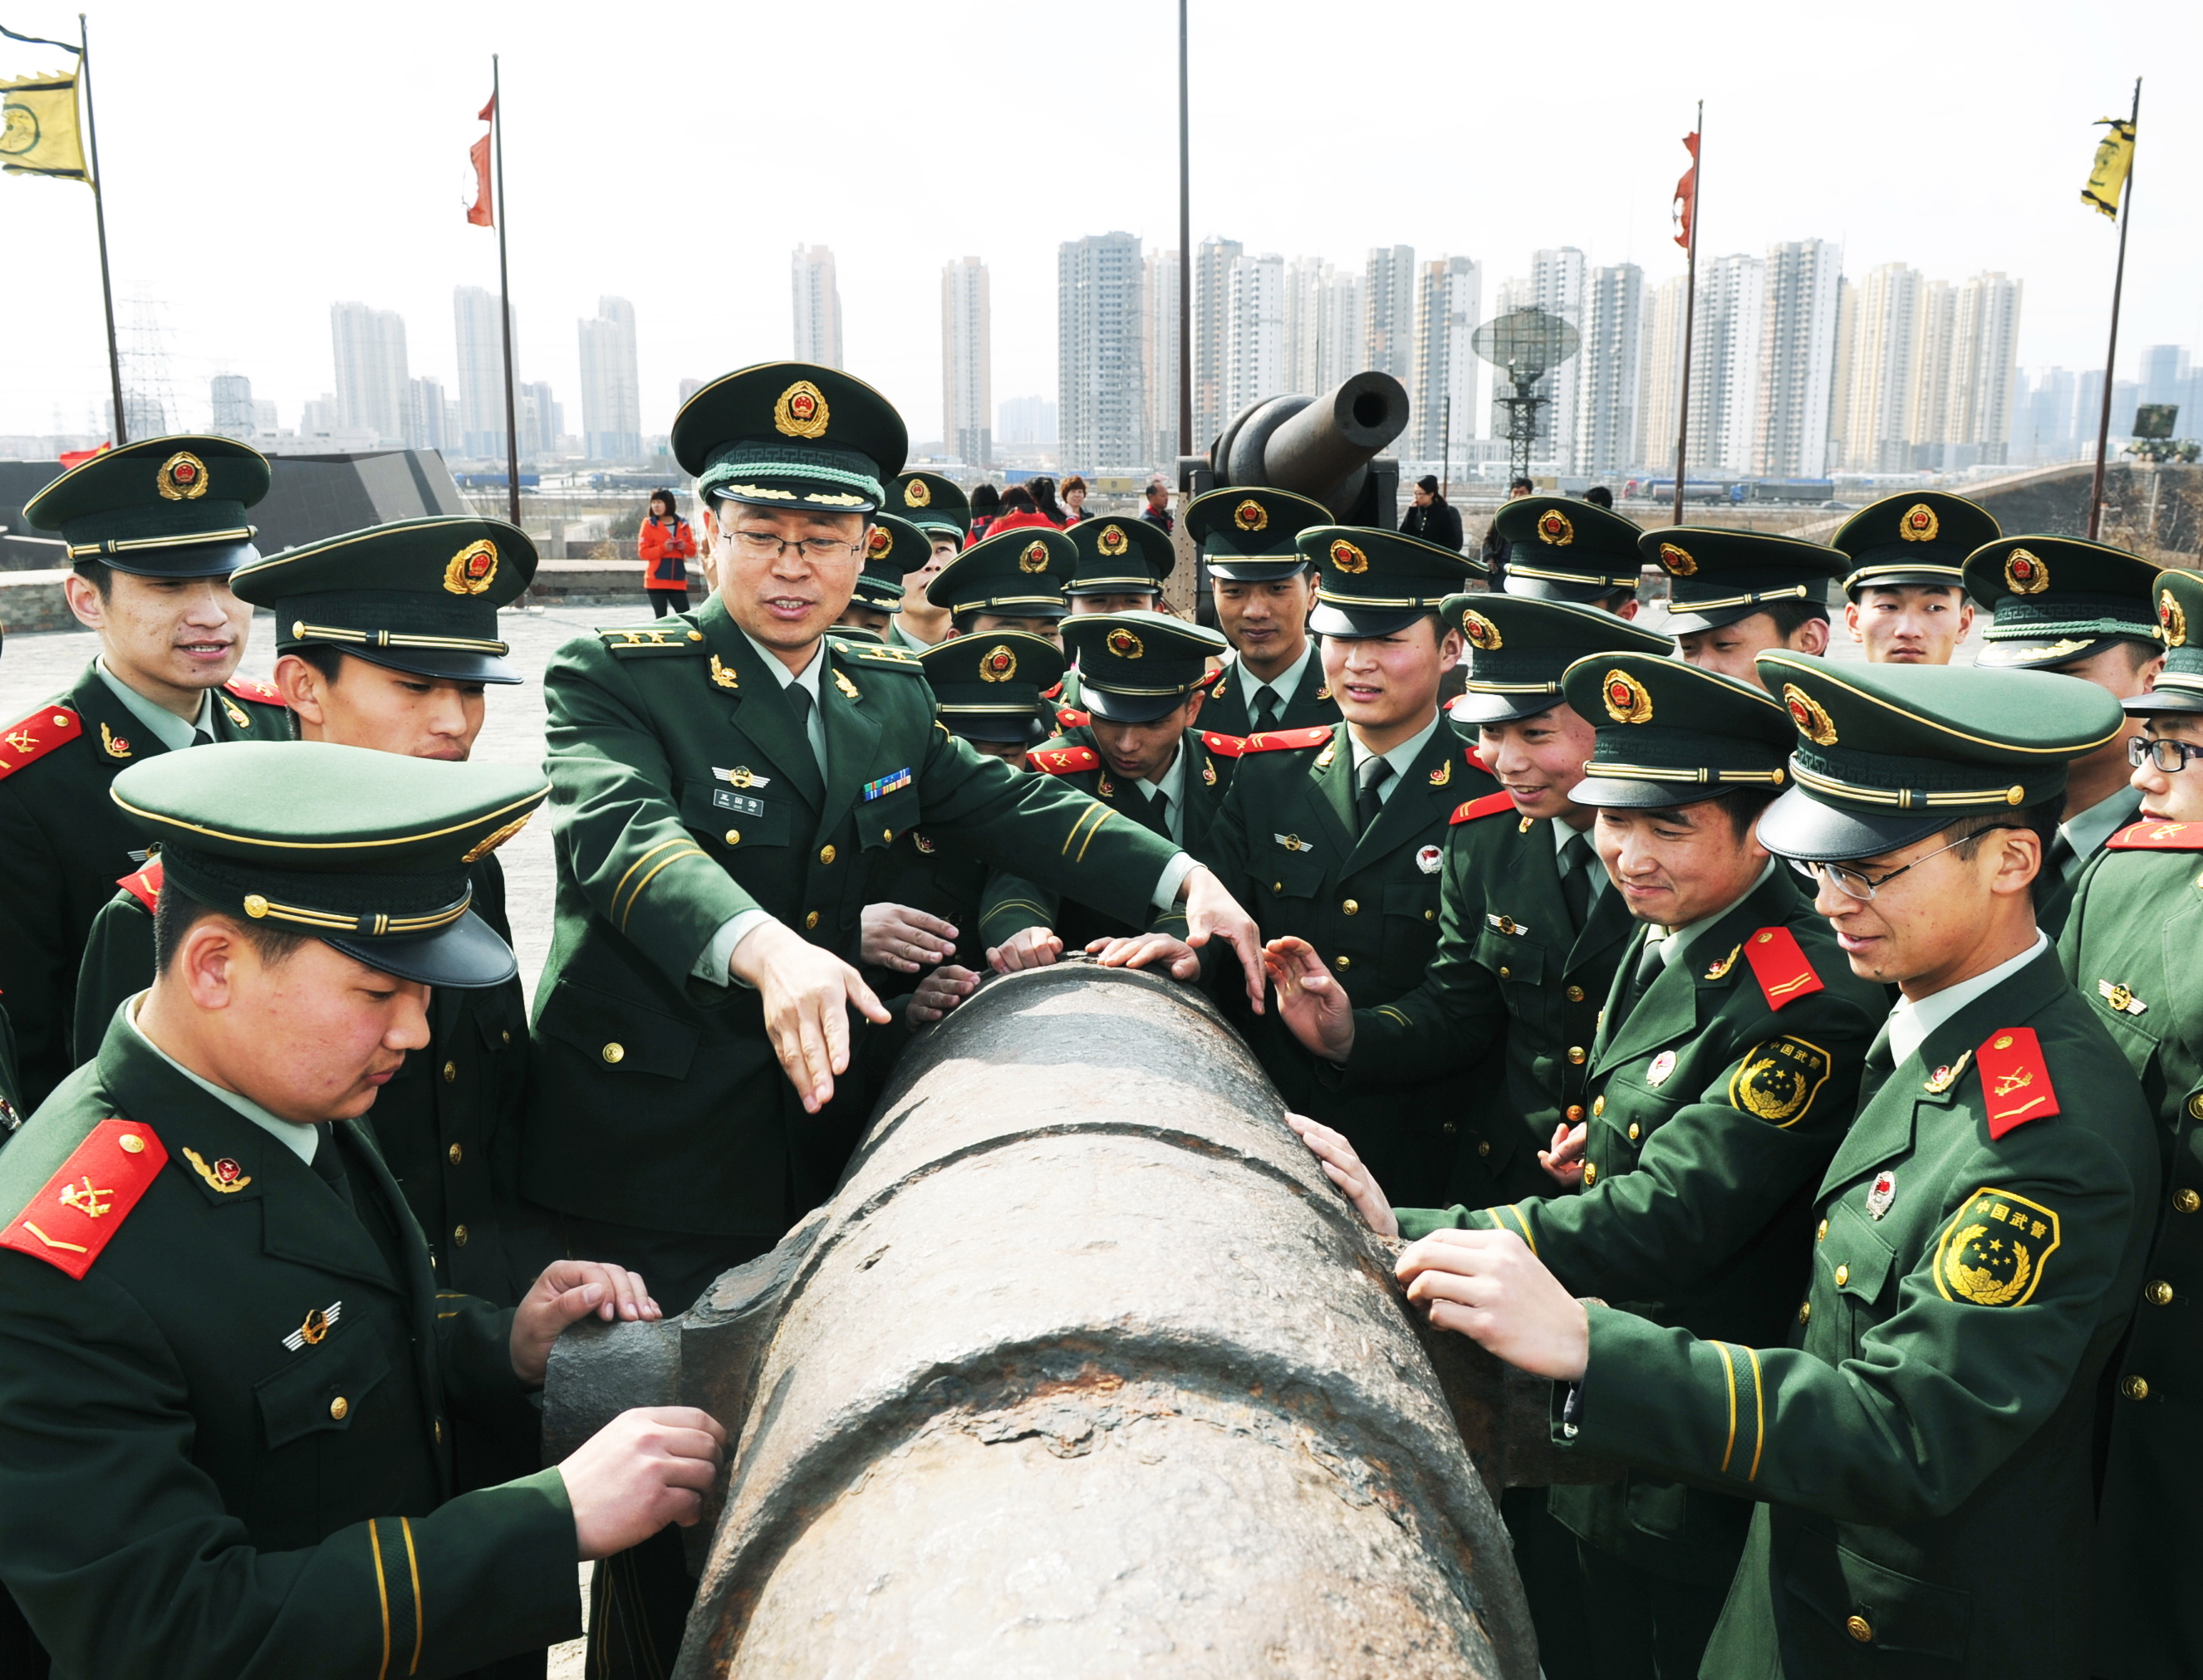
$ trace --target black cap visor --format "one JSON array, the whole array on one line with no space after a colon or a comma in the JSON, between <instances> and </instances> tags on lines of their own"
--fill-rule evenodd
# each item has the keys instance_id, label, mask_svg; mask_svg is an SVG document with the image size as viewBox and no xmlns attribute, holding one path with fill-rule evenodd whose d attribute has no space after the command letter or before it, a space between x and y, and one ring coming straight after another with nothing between
<instances>
[{"instance_id":1,"label":"black cap visor","mask_svg":"<svg viewBox=\"0 0 2203 1680\"><path fill-rule=\"evenodd\" d=\"M1777 856L1802 861L1842 862L1887 854L1917 842L1981 811L1953 809L1927 812L1858 813L1829 805L1798 787L1789 788L1762 814L1757 827L1758 843Z\"/></svg>"},{"instance_id":2,"label":"black cap visor","mask_svg":"<svg viewBox=\"0 0 2203 1680\"><path fill-rule=\"evenodd\" d=\"M1568 792L1568 799L1575 805L1594 808L1634 809L1666 809L1706 802L1730 791L1730 786L1689 781L1645 781L1590 774Z\"/></svg>"},{"instance_id":3,"label":"black cap visor","mask_svg":"<svg viewBox=\"0 0 2203 1680\"><path fill-rule=\"evenodd\" d=\"M1473 727L1514 722L1533 717L1568 704L1557 683L1548 691L1543 688L1534 693L1495 693L1469 689L1450 704L1447 712L1456 722Z\"/></svg>"},{"instance_id":4,"label":"black cap visor","mask_svg":"<svg viewBox=\"0 0 2203 1680\"><path fill-rule=\"evenodd\" d=\"M95 561L114 570L147 577L181 579L227 576L245 564L263 557L251 540L227 540L207 544L189 544L168 548L126 550L115 554L85 554L75 558L72 563L77 570Z\"/></svg>"},{"instance_id":5,"label":"black cap visor","mask_svg":"<svg viewBox=\"0 0 2203 1680\"><path fill-rule=\"evenodd\" d=\"M1154 722L1184 704L1198 683L1160 694L1143 692L1134 693L1100 687L1082 675L1080 698L1083 706L1095 717L1107 722L1131 725Z\"/></svg>"},{"instance_id":6,"label":"black cap visor","mask_svg":"<svg viewBox=\"0 0 2203 1680\"><path fill-rule=\"evenodd\" d=\"M1502 587L1503 593L1518 597L1597 607L1617 595L1633 596L1636 583L1621 584L1604 582L1566 581L1549 577L1527 577L1511 569L1506 574Z\"/></svg>"},{"instance_id":7,"label":"black cap visor","mask_svg":"<svg viewBox=\"0 0 2203 1680\"><path fill-rule=\"evenodd\" d=\"M437 681L517 685L525 681L524 675L499 655L470 651L377 646L372 647L334 642L283 643L281 651L292 652L304 645L327 645L381 667Z\"/></svg>"},{"instance_id":8,"label":"black cap visor","mask_svg":"<svg viewBox=\"0 0 2203 1680\"><path fill-rule=\"evenodd\" d=\"M326 943L368 966L404 980L433 986L478 990L500 985L517 974L517 962L511 947L471 909L451 924L429 934L405 938L322 934Z\"/></svg>"},{"instance_id":9,"label":"black cap visor","mask_svg":"<svg viewBox=\"0 0 2203 1680\"><path fill-rule=\"evenodd\" d=\"M1663 633L1674 637L1733 626L1754 615L1770 611L1779 602L1798 600L1796 596L1784 596L1774 600L1756 602L1701 610L1686 606L1680 610L1672 610L1662 627ZM1827 618L1829 611L1824 602L1806 598L1803 603L1813 616Z\"/></svg>"},{"instance_id":10,"label":"black cap visor","mask_svg":"<svg viewBox=\"0 0 2203 1680\"><path fill-rule=\"evenodd\" d=\"M2120 700L2123 711L2129 716L2203 713L2203 676L2194 680L2195 687L2178 680L2170 681L2161 674L2155 689Z\"/></svg>"},{"instance_id":11,"label":"black cap visor","mask_svg":"<svg viewBox=\"0 0 2203 1680\"><path fill-rule=\"evenodd\" d=\"M1320 635L1342 640L1371 639L1391 634L1425 619L1437 616L1438 604L1406 608L1366 606L1345 606L1320 601L1309 616L1308 629Z\"/></svg>"},{"instance_id":12,"label":"black cap visor","mask_svg":"<svg viewBox=\"0 0 2203 1680\"><path fill-rule=\"evenodd\" d=\"M1236 582L1257 583L1281 581L1316 569L1314 563L1295 551L1279 557L1249 557L1226 554L1207 557L1204 563L1212 577Z\"/></svg>"},{"instance_id":13,"label":"black cap visor","mask_svg":"<svg viewBox=\"0 0 2203 1680\"><path fill-rule=\"evenodd\" d=\"M973 741L1031 746L1046 738L1048 733L1033 711L954 710L941 708L940 721L951 734Z\"/></svg>"}]
</instances>

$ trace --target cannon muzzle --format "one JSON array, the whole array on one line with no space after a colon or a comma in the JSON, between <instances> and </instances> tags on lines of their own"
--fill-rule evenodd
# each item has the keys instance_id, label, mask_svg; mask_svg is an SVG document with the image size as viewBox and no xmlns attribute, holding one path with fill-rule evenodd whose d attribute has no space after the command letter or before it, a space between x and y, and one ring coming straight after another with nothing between
<instances>
[{"instance_id":1,"label":"cannon muzzle","mask_svg":"<svg viewBox=\"0 0 2203 1680\"><path fill-rule=\"evenodd\" d=\"M1324 504L1341 523L1362 523L1370 463L1406 429L1410 410L1407 392L1397 380L1385 373L1367 371L1354 374L1320 397L1279 396L1249 406L1226 427L1212 445L1209 459L1216 486L1264 486L1293 492Z\"/></svg>"}]
</instances>

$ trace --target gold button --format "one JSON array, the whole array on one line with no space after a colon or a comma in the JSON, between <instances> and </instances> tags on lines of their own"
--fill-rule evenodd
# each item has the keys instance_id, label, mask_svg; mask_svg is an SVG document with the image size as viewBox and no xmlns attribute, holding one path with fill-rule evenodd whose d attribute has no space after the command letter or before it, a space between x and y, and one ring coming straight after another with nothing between
<instances>
[{"instance_id":1,"label":"gold button","mask_svg":"<svg viewBox=\"0 0 2203 1680\"><path fill-rule=\"evenodd\" d=\"M1282 893L1282 881L1273 881L1273 890L1274 893Z\"/></svg>"},{"instance_id":2,"label":"gold button","mask_svg":"<svg viewBox=\"0 0 2203 1680\"><path fill-rule=\"evenodd\" d=\"M1819 1223L1816 1231L1816 1242L1825 1241L1829 1229L1829 1222L1824 1217Z\"/></svg>"},{"instance_id":3,"label":"gold button","mask_svg":"<svg viewBox=\"0 0 2203 1680\"><path fill-rule=\"evenodd\" d=\"M141 1153L145 1147L144 1141L138 1134L126 1133L120 1135L117 1141L119 1146L126 1153L135 1154Z\"/></svg>"},{"instance_id":4,"label":"gold button","mask_svg":"<svg viewBox=\"0 0 2203 1680\"><path fill-rule=\"evenodd\" d=\"M819 863L823 865L830 865L835 860L836 854L836 848L830 843L822 848L819 854Z\"/></svg>"},{"instance_id":5,"label":"gold button","mask_svg":"<svg viewBox=\"0 0 2203 1680\"><path fill-rule=\"evenodd\" d=\"M1846 1619L1846 1629L1852 1638L1861 1643L1870 1643L1874 1637L1874 1632L1870 1624L1863 1617L1854 1614Z\"/></svg>"},{"instance_id":6,"label":"gold button","mask_svg":"<svg viewBox=\"0 0 2203 1680\"><path fill-rule=\"evenodd\" d=\"M1503 980L1511 978L1511 969L1506 965L1502 965L1497 971L1499 977Z\"/></svg>"},{"instance_id":7,"label":"gold button","mask_svg":"<svg viewBox=\"0 0 2203 1680\"><path fill-rule=\"evenodd\" d=\"M2139 1375L2130 1375L2121 1381L2119 1390L2123 1396L2131 1400L2139 1401L2147 1400L2150 1392L2147 1382Z\"/></svg>"},{"instance_id":8,"label":"gold button","mask_svg":"<svg viewBox=\"0 0 2203 1680\"><path fill-rule=\"evenodd\" d=\"M440 1418L434 1420L434 1438L437 1445L441 1445L443 1439L443 1428Z\"/></svg>"},{"instance_id":9,"label":"gold button","mask_svg":"<svg viewBox=\"0 0 2203 1680\"><path fill-rule=\"evenodd\" d=\"M741 840L741 830L734 828L726 830L724 837L724 844L730 848L739 846Z\"/></svg>"},{"instance_id":10,"label":"gold button","mask_svg":"<svg viewBox=\"0 0 2203 1680\"><path fill-rule=\"evenodd\" d=\"M2193 1188L2182 1188L2173 1194L2172 1203L2175 1211L2184 1214L2195 1212L2200 1206L2203 1206L2203 1198Z\"/></svg>"},{"instance_id":11,"label":"gold button","mask_svg":"<svg viewBox=\"0 0 2203 1680\"><path fill-rule=\"evenodd\" d=\"M453 1082L457 1076L456 1063L452 1060L447 1060L442 1066L441 1076L445 1082Z\"/></svg>"},{"instance_id":12,"label":"gold button","mask_svg":"<svg viewBox=\"0 0 2203 1680\"><path fill-rule=\"evenodd\" d=\"M329 1406L329 1414L334 1420L341 1421L346 1418L350 1410L347 1400L341 1395L332 1400Z\"/></svg>"},{"instance_id":13,"label":"gold button","mask_svg":"<svg viewBox=\"0 0 2203 1680\"><path fill-rule=\"evenodd\" d=\"M2188 1111L2191 1117L2203 1119L2203 1093L2190 1096L2187 1105Z\"/></svg>"},{"instance_id":14,"label":"gold button","mask_svg":"<svg viewBox=\"0 0 2203 1680\"><path fill-rule=\"evenodd\" d=\"M701 632L692 630L688 633L688 639L692 641L700 641L704 639Z\"/></svg>"},{"instance_id":15,"label":"gold button","mask_svg":"<svg viewBox=\"0 0 2203 1680\"><path fill-rule=\"evenodd\" d=\"M807 931L815 929L818 923L818 914L815 910L806 913L803 925Z\"/></svg>"},{"instance_id":16,"label":"gold button","mask_svg":"<svg viewBox=\"0 0 2203 1680\"><path fill-rule=\"evenodd\" d=\"M1569 984L1565 989L1564 996L1569 1002L1582 1002L1585 999L1586 993L1581 987Z\"/></svg>"},{"instance_id":17,"label":"gold button","mask_svg":"<svg viewBox=\"0 0 2203 1680\"><path fill-rule=\"evenodd\" d=\"M1847 1264L1840 1264L1835 1269L1834 1275L1834 1281L1840 1287L1846 1285L1850 1276L1849 1269Z\"/></svg>"},{"instance_id":18,"label":"gold button","mask_svg":"<svg viewBox=\"0 0 2203 1680\"><path fill-rule=\"evenodd\" d=\"M892 828L888 828L883 830L883 843L891 843L894 838L894 832Z\"/></svg>"},{"instance_id":19,"label":"gold button","mask_svg":"<svg viewBox=\"0 0 2203 1680\"><path fill-rule=\"evenodd\" d=\"M500 1034L500 1042L503 1046L509 1047L511 1041L511 1035L509 1029L501 1029Z\"/></svg>"},{"instance_id":20,"label":"gold button","mask_svg":"<svg viewBox=\"0 0 2203 1680\"><path fill-rule=\"evenodd\" d=\"M1343 954L1335 958L1335 967L1341 971L1346 971L1350 966L1350 957Z\"/></svg>"},{"instance_id":21,"label":"gold button","mask_svg":"<svg viewBox=\"0 0 2203 1680\"><path fill-rule=\"evenodd\" d=\"M1586 1162L1584 1169L1583 1183L1586 1189L1595 1184L1598 1175L1597 1163Z\"/></svg>"},{"instance_id":22,"label":"gold button","mask_svg":"<svg viewBox=\"0 0 2203 1680\"><path fill-rule=\"evenodd\" d=\"M1627 1129L1627 1135L1629 1141L1633 1142L1639 1141L1640 1135L1639 1126L1635 1123L1632 1123Z\"/></svg>"},{"instance_id":23,"label":"gold button","mask_svg":"<svg viewBox=\"0 0 2203 1680\"><path fill-rule=\"evenodd\" d=\"M1342 909L1344 914L1350 916L1357 914L1360 907L1357 901L1352 899L1346 899L1342 905Z\"/></svg>"},{"instance_id":24,"label":"gold button","mask_svg":"<svg viewBox=\"0 0 2203 1680\"><path fill-rule=\"evenodd\" d=\"M1477 1152L1480 1158L1486 1158L1490 1155L1491 1145L1488 1140L1483 1140L1479 1142Z\"/></svg>"},{"instance_id":25,"label":"gold button","mask_svg":"<svg viewBox=\"0 0 2203 1680\"><path fill-rule=\"evenodd\" d=\"M1581 1105L1571 1105L1566 1109L1565 1117L1571 1123L1580 1122L1584 1118L1585 1111Z\"/></svg>"},{"instance_id":26,"label":"gold button","mask_svg":"<svg viewBox=\"0 0 2203 1680\"><path fill-rule=\"evenodd\" d=\"M623 1060L625 1053L623 1046L616 1041L604 1046L600 1052L603 1060L609 1064L616 1064Z\"/></svg>"},{"instance_id":27,"label":"gold button","mask_svg":"<svg viewBox=\"0 0 2203 1680\"><path fill-rule=\"evenodd\" d=\"M1604 1096L1602 1094L1595 1098L1592 1108L1592 1111L1594 1116L1598 1116L1603 1114L1604 1105Z\"/></svg>"},{"instance_id":28,"label":"gold button","mask_svg":"<svg viewBox=\"0 0 2203 1680\"><path fill-rule=\"evenodd\" d=\"M1586 1051L1580 1046L1570 1046L1566 1053L1569 1063L1580 1064L1586 1060Z\"/></svg>"},{"instance_id":29,"label":"gold button","mask_svg":"<svg viewBox=\"0 0 2203 1680\"><path fill-rule=\"evenodd\" d=\"M2145 1299L2153 1306L2163 1306L2170 1305L2174 1298L2174 1288L2167 1281L2156 1280L2148 1283L2144 1291Z\"/></svg>"},{"instance_id":30,"label":"gold button","mask_svg":"<svg viewBox=\"0 0 2203 1680\"><path fill-rule=\"evenodd\" d=\"M1423 912L1426 921L1435 921L1437 912L1433 910L1427 909Z\"/></svg>"},{"instance_id":31,"label":"gold button","mask_svg":"<svg viewBox=\"0 0 2203 1680\"><path fill-rule=\"evenodd\" d=\"M249 917L257 919L265 917L269 911L269 901L263 896L256 893L246 895L241 903Z\"/></svg>"},{"instance_id":32,"label":"gold button","mask_svg":"<svg viewBox=\"0 0 2203 1680\"><path fill-rule=\"evenodd\" d=\"M1458 1129L1458 1122L1450 1120L1443 1123L1442 1129L1443 1134L1450 1137L1457 1135Z\"/></svg>"},{"instance_id":33,"label":"gold button","mask_svg":"<svg viewBox=\"0 0 2203 1680\"><path fill-rule=\"evenodd\" d=\"M460 1164L463 1159L463 1147L458 1143L452 1143L446 1152L449 1164L455 1166Z\"/></svg>"},{"instance_id":34,"label":"gold button","mask_svg":"<svg viewBox=\"0 0 2203 1680\"><path fill-rule=\"evenodd\" d=\"M453 1240L456 1247L463 1247L467 1245L470 1235L468 1227L463 1223L455 1226L453 1232Z\"/></svg>"},{"instance_id":35,"label":"gold button","mask_svg":"<svg viewBox=\"0 0 2203 1680\"><path fill-rule=\"evenodd\" d=\"M1811 1304L1809 1300L1801 1304L1798 1314L1798 1321L1800 1325L1809 1324L1811 1313Z\"/></svg>"}]
</instances>

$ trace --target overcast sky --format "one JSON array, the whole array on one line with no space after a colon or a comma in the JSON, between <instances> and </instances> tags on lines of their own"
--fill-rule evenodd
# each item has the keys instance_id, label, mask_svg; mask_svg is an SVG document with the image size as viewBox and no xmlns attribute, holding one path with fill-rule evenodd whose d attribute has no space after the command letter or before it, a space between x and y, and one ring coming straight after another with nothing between
<instances>
[{"instance_id":1,"label":"overcast sky","mask_svg":"<svg viewBox=\"0 0 2203 1680\"><path fill-rule=\"evenodd\" d=\"M1054 390L1057 243L1119 228L1164 247L1177 235L1173 2L648 4L198 4L92 0L94 66L117 295L162 300L182 418L202 422L209 374L239 371L294 426L300 402L333 388L328 304L355 298L405 315L411 373L454 378L452 287L496 284L495 236L463 220L492 51L504 55L511 268L523 378L550 381L581 431L576 321L609 293L635 304L645 431L669 425L680 380L789 353L791 249L824 243L837 256L849 366L903 406L915 439L939 435L939 268L972 253L992 268L995 400ZM1376 243L1479 259L1487 297L1539 246L1576 245L1593 264L1635 260L1655 283L1681 269L1668 212L1695 100L1706 100L1703 255L1817 235L1844 243L1849 274L1899 259L1942 279L1994 268L2024 279L2021 363L2100 366L2117 230L2077 202L2101 116L2125 112L2137 70L2146 80L2123 345L2203 343L2203 6L2153 0L2111 11L2014 0L1800 6L1697 3L1496 6L1452 0L1191 0L1193 233L1354 265ZM107 387L90 193L74 184L0 176L8 281L0 317L0 433L86 429ZM0 23L26 34L73 35L74 9L50 0L0 0ZM56 68L63 55L0 38L0 75Z\"/></svg>"}]
</instances>

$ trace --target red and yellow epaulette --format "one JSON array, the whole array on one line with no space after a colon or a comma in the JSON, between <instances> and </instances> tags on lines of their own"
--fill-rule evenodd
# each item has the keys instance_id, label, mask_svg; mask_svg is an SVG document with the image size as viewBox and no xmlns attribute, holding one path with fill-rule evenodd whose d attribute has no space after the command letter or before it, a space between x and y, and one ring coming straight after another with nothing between
<instances>
[{"instance_id":1,"label":"red and yellow epaulette","mask_svg":"<svg viewBox=\"0 0 2203 1680\"><path fill-rule=\"evenodd\" d=\"M157 857L151 859L140 869L119 880L116 886L136 899L150 914L156 911L164 874L162 861Z\"/></svg>"},{"instance_id":2,"label":"red and yellow epaulette","mask_svg":"<svg viewBox=\"0 0 2203 1680\"><path fill-rule=\"evenodd\" d=\"M1474 748L1468 748L1465 753L1466 760L1469 765L1476 769L1487 775L1492 774L1488 765L1481 758L1479 751Z\"/></svg>"},{"instance_id":3,"label":"red and yellow epaulette","mask_svg":"<svg viewBox=\"0 0 2203 1680\"><path fill-rule=\"evenodd\" d=\"M1450 824L1457 824L1505 811L1513 812L1515 808L1510 795L1503 791L1485 795L1462 804L1456 808L1449 819Z\"/></svg>"},{"instance_id":4,"label":"red and yellow epaulette","mask_svg":"<svg viewBox=\"0 0 2203 1680\"><path fill-rule=\"evenodd\" d=\"M2106 845L2110 851L2157 850L2180 852L2203 851L2203 822L2186 822L2146 820L2129 825L2113 835Z\"/></svg>"},{"instance_id":5,"label":"red and yellow epaulette","mask_svg":"<svg viewBox=\"0 0 2203 1680\"><path fill-rule=\"evenodd\" d=\"M1203 731L1201 737L1204 745L1215 753L1229 757L1238 757L1247 749L1244 740L1220 732Z\"/></svg>"},{"instance_id":6,"label":"red and yellow epaulette","mask_svg":"<svg viewBox=\"0 0 2203 1680\"><path fill-rule=\"evenodd\" d=\"M1054 685L1042 692L1041 698L1050 701L1060 699L1063 690L1063 679L1059 679Z\"/></svg>"},{"instance_id":7,"label":"red and yellow epaulette","mask_svg":"<svg viewBox=\"0 0 2203 1680\"><path fill-rule=\"evenodd\" d=\"M1744 952L1770 1009L1778 1011L1798 999L1826 988L1787 927L1775 926L1758 928L1745 940Z\"/></svg>"},{"instance_id":8,"label":"red and yellow epaulette","mask_svg":"<svg viewBox=\"0 0 2203 1680\"><path fill-rule=\"evenodd\" d=\"M1091 715L1087 711L1070 707L1060 707L1056 711L1055 716L1060 727L1066 728L1085 727L1091 723Z\"/></svg>"},{"instance_id":9,"label":"red and yellow epaulette","mask_svg":"<svg viewBox=\"0 0 2203 1680\"><path fill-rule=\"evenodd\" d=\"M0 778L24 767L56 748L82 735L82 719L71 710L56 705L35 710L0 734Z\"/></svg>"},{"instance_id":10,"label":"red and yellow epaulette","mask_svg":"<svg viewBox=\"0 0 2203 1680\"><path fill-rule=\"evenodd\" d=\"M1334 732L1331 726L1320 725L1297 728L1257 732L1242 739L1240 751L1242 755L1285 749L1304 749L1321 746L1331 740Z\"/></svg>"},{"instance_id":11,"label":"red and yellow epaulette","mask_svg":"<svg viewBox=\"0 0 2203 1680\"><path fill-rule=\"evenodd\" d=\"M2029 1121L2058 1114L2060 1110L2036 1035L2030 1028L1999 1029L1976 1051L1976 1064L1982 1082L1987 1129L1993 1140Z\"/></svg>"},{"instance_id":12,"label":"red and yellow epaulette","mask_svg":"<svg viewBox=\"0 0 2203 1680\"><path fill-rule=\"evenodd\" d=\"M235 697L263 704L279 706L285 704L281 691L272 684L248 678L238 677L224 684L224 691Z\"/></svg>"},{"instance_id":13,"label":"red and yellow epaulette","mask_svg":"<svg viewBox=\"0 0 2203 1680\"><path fill-rule=\"evenodd\" d=\"M1037 770L1051 775L1066 774L1100 769L1102 760L1094 749L1083 746L1064 748L1038 748L1028 753L1028 760Z\"/></svg>"},{"instance_id":14,"label":"red and yellow epaulette","mask_svg":"<svg viewBox=\"0 0 2203 1680\"><path fill-rule=\"evenodd\" d=\"M100 1122L0 1235L0 1245L42 1259L80 1281L168 1161L168 1152L151 1129L137 1123L112 1118Z\"/></svg>"}]
</instances>

